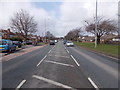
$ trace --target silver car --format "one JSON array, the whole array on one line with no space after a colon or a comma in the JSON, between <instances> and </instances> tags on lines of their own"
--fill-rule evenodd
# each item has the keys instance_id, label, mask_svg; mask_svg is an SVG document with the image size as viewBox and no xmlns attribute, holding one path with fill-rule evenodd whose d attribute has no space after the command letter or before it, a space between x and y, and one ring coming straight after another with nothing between
<instances>
[{"instance_id":1,"label":"silver car","mask_svg":"<svg viewBox=\"0 0 120 90\"><path fill-rule=\"evenodd\" d=\"M68 46L74 46L73 42L69 41L66 42L66 46L70 47Z\"/></svg>"}]
</instances>

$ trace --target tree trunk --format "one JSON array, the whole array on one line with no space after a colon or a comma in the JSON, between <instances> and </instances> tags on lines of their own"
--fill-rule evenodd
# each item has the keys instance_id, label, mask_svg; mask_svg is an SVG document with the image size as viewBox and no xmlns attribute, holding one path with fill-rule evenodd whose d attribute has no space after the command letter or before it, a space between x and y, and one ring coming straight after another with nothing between
<instances>
[{"instance_id":1,"label":"tree trunk","mask_svg":"<svg viewBox=\"0 0 120 90\"><path fill-rule=\"evenodd\" d=\"M100 44L100 36L97 36L97 44Z\"/></svg>"}]
</instances>

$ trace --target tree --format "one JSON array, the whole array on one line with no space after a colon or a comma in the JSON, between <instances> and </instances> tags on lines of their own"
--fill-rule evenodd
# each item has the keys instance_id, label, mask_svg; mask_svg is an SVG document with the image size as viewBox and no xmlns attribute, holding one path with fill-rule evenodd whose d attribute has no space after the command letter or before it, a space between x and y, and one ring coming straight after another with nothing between
<instances>
[{"instance_id":1,"label":"tree","mask_svg":"<svg viewBox=\"0 0 120 90\"><path fill-rule=\"evenodd\" d=\"M75 40L76 41L80 35L81 29L82 28L76 28L78 29L74 29L70 31L69 31L65 37L65 39L70 40Z\"/></svg>"},{"instance_id":2,"label":"tree","mask_svg":"<svg viewBox=\"0 0 120 90\"><path fill-rule=\"evenodd\" d=\"M47 39L51 39L55 38L53 34L49 31L47 31L45 36Z\"/></svg>"},{"instance_id":3,"label":"tree","mask_svg":"<svg viewBox=\"0 0 120 90\"><path fill-rule=\"evenodd\" d=\"M97 44L100 44L100 39L103 35L108 34L114 32L116 32L117 28L117 27L114 20L108 19L103 19L102 17L98 17L97 24L97 31L95 28L95 18L94 21L90 22L88 21L84 21L87 23L86 27L86 31L94 34L97 38Z\"/></svg>"},{"instance_id":4,"label":"tree","mask_svg":"<svg viewBox=\"0 0 120 90\"><path fill-rule=\"evenodd\" d=\"M28 36L28 35L33 33L37 32L37 22L35 21L33 16L29 16L31 15L26 11L22 9L22 11L21 9L18 13L17 11L12 19L11 17L11 28L16 32L18 32L22 34L22 35L25 39L26 41Z\"/></svg>"}]
</instances>

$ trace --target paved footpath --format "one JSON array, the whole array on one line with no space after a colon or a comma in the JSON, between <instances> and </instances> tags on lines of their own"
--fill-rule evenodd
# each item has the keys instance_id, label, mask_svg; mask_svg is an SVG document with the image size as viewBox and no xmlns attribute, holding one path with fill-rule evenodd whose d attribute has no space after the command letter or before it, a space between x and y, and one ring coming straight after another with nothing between
<instances>
[{"instance_id":1,"label":"paved footpath","mask_svg":"<svg viewBox=\"0 0 120 90\"><path fill-rule=\"evenodd\" d=\"M25 54L38 49L44 47L46 45L42 46L37 46L23 49L14 53L4 56L1 58L0 57L0 62L3 61L7 61L14 58Z\"/></svg>"}]
</instances>

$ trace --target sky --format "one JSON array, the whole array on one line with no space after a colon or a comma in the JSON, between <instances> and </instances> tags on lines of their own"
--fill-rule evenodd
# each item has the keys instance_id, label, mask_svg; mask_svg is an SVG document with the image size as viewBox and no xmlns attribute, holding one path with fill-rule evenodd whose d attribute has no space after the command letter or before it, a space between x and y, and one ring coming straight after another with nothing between
<instances>
[{"instance_id":1,"label":"sky","mask_svg":"<svg viewBox=\"0 0 120 90\"><path fill-rule=\"evenodd\" d=\"M84 27L85 25L85 20L92 20L95 15L95 10L96 0L0 0L0 13L1 11L0 18L0 29L6 29L10 28L10 21L13 16L14 18L14 14L20 10L23 9L29 12L32 17L33 15L35 19L38 23L38 32L35 34L42 36L44 36L45 32L48 31L50 31L54 36L59 37L64 36L71 30L77 28ZM117 20L118 8L118 1L120 0L97 0L98 2L98 16L102 16L105 18L109 18ZM84 28L82 28L84 34L89 34L84 31ZM46 24L46 31L45 29L45 22Z\"/></svg>"}]
</instances>

